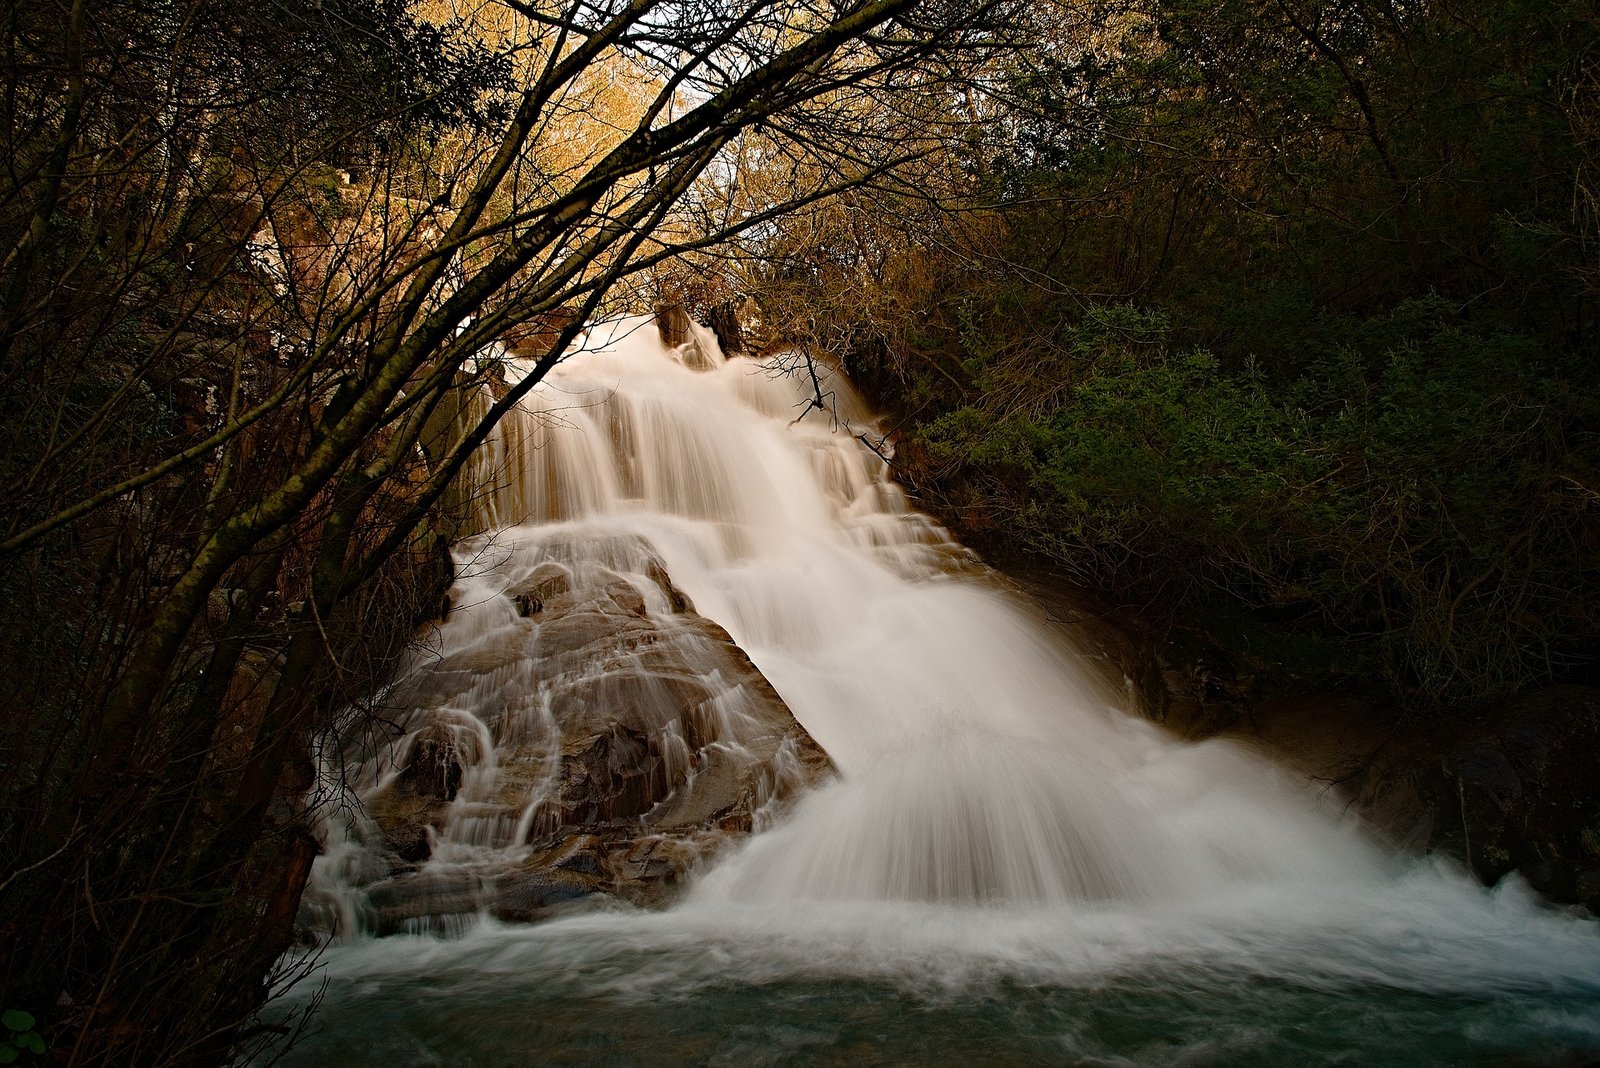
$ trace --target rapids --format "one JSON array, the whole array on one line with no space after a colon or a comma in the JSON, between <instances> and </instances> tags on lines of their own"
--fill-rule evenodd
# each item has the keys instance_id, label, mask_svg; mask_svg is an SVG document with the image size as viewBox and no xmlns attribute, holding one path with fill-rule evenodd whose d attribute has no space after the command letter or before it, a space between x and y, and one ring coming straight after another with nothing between
<instances>
[{"instance_id":1,"label":"rapids","mask_svg":"<svg viewBox=\"0 0 1600 1068\"><path fill-rule=\"evenodd\" d=\"M833 413L807 409L811 381L756 361L723 358L708 331L667 351L646 319L598 328L499 431L475 462L483 535L458 547L455 609L438 630L433 657L488 647L516 621L504 592L512 579L588 545L650 596L646 562L602 547L642 543L704 615L727 628L841 772L699 872L681 901L663 912L600 903L531 927L478 918L450 936L344 937L320 951L326 988L320 1013L287 1062L294 1065L739 1064L1579 1064L1600 1055L1600 935L1594 922L1539 906L1515 882L1484 892L1451 865L1393 855L1302 783L1233 742L1180 743L1125 711L1126 692L905 499L882 459L856 438L872 421L842 378L825 376ZM540 735L538 660L508 664L490 691L461 694L453 711L482 758L429 864L469 864L518 852L550 777L548 752L512 802L491 806L506 745ZM313 884L332 900L361 861L361 849L334 820ZM302 983L278 1000L279 1013L305 1005L316 984ZM357 783L376 790L396 769L375 759ZM719 744L739 748L738 715L728 715ZM521 702L516 718L493 720L487 710Z\"/></svg>"}]
</instances>

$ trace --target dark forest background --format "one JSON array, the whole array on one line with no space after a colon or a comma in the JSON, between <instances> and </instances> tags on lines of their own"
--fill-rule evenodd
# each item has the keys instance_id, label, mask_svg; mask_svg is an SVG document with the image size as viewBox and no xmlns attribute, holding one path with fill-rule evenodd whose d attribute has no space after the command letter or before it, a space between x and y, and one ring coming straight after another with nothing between
<instances>
[{"instance_id":1,"label":"dark forest background","mask_svg":"<svg viewBox=\"0 0 1600 1068\"><path fill-rule=\"evenodd\" d=\"M925 502L990 551L1039 560L1166 630L1195 629L1235 663L1309 679L1360 681L1413 717L1468 717L1492 701L1550 681L1593 681L1600 647L1600 227L1600 16L1586 3L1375 0L1170 0L1075 7L1068 40L1041 41L1008 70L980 136L948 161L965 183L961 213L936 215L909 199L875 201L887 224L815 219L765 271L773 317L804 321L898 412L899 466Z\"/></svg>"}]
</instances>

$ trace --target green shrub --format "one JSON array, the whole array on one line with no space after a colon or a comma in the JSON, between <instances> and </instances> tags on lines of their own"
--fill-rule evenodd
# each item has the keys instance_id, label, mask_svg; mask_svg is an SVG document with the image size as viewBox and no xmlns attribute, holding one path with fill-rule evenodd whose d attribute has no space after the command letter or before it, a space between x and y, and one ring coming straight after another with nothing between
<instances>
[{"instance_id":1,"label":"green shrub","mask_svg":"<svg viewBox=\"0 0 1600 1068\"><path fill-rule=\"evenodd\" d=\"M0 1025L5 1029L6 1039L0 1042L0 1064L11 1064L43 1057L46 1052L46 1046L42 1038L35 1029L36 1021L30 1013L15 1009L7 1009L0 1017Z\"/></svg>"},{"instance_id":2,"label":"green shrub","mask_svg":"<svg viewBox=\"0 0 1600 1068\"><path fill-rule=\"evenodd\" d=\"M1357 670L1376 662L1394 689L1418 706L1493 697L1561 671L1595 630L1592 552L1593 499L1580 492L1585 459L1570 448L1580 427L1594 424L1594 398L1573 388L1564 368L1536 338L1461 323L1441 301L1426 299L1404 304L1386 316L1323 324L1324 344L1296 378L1269 379L1251 360L1230 370L1205 351L1174 347L1166 317L1125 308L1097 309L1055 340L1052 349L1071 354L1041 377L1039 363L992 368L983 352L969 354L980 389L975 401L926 422L919 432L928 455L1003 509L1027 547L1057 559L1098 587L1159 590L1176 611L1233 604L1254 610L1315 640L1342 643ZM1049 403L997 405L996 382L1012 397L1024 379Z\"/></svg>"}]
</instances>

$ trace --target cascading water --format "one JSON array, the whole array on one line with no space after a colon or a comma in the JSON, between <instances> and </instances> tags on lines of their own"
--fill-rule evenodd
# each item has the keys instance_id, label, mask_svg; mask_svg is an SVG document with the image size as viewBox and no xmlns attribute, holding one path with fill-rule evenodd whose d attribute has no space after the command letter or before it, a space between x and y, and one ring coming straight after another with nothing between
<instances>
[{"instance_id":1,"label":"cascading water","mask_svg":"<svg viewBox=\"0 0 1600 1068\"><path fill-rule=\"evenodd\" d=\"M1580 1063L1600 1051L1600 941L1593 923L1534 906L1515 885L1484 893L1451 869L1387 854L1289 777L1232 743L1181 744L1117 708L1122 695L930 520L909 508L879 457L807 405L811 384L750 360L724 360L706 331L678 350L664 351L646 320L613 326L558 369L479 457L482 523L494 533L461 546L455 609L396 694L433 711L410 727L412 747L441 729L467 760L425 866L478 871L515 860L559 784L549 709L558 689L639 677L635 665L565 674L556 637L521 618L511 593L560 570L558 589L607 589L668 640L692 630L671 614L679 590L740 645L840 770L766 827L781 775L763 780L753 838L704 866L681 901L664 912L608 904L531 926L474 917L446 938L357 938L325 950L331 985L317 1026L292 1064L871 1063ZM653 710L637 684L628 700L680 808L720 762L773 758L782 749L756 725L745 684L708 697L690 725ZM366 853L342 828L334 828L316 879L322 899L352 910L348 885ZM400 775L398 760L379 757L362 774L371 797ZM826 383L848 420L867 419L844 381Z\"/></svg>"}]
</instances>

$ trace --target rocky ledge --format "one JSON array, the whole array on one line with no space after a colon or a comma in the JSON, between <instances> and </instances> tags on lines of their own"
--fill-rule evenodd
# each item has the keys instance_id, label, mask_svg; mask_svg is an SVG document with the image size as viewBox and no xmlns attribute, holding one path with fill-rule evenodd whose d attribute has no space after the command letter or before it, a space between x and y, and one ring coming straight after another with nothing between
<instances>
[{"instance_id":1,"label":"rocky ledge","mask_svg":"<svg viewBox=\"0 0 1600 1068\"><path fill-rule=\"evenodd\" d=\"M1128 680L1129 708L1190 739L1227 735L1262 746L1275 759L1342 797L1366 824L1404 850L1453 856L1487 886L1514 872L1553 904L1580 906L1600 916L1600 776L1593 771L1600 744L1600 688L1575 685L1545 686L1471 715L1409 721L1369 695L1308 688L1235 669L1216 648L1198 640L1189 648L1157 640L1056 577L1018 566L1009 575L1076 643L1085 648L1110 683Z\"/></svg>"},{"instance_id":2,"label":"rocky ledge","mask_svg":"<svg viewBox=\"0 0 1600 1068\"><path fill-rule=\"evenodd\" d=\"M1552 902L1578 905L1600 915L1600 778L1595 775L1595 753L1600 750L1600 688L1558 685L1531 692L1498 707L1464 730L1406 735L1351 767L1348 786L1364 810L1386 814L1392 827L1426 848L1447 852L1463 860L1484 884L1492 884L1514 871Z\"/></svg>"},{"instance_id":3,"label":"rocky ledge","mask_svg":"<svg viewBox=\"0 0 1600 1068\"><path fill-rule=\"evenodd\" d=\"M1347 799L1351 811L1394 844L1414 852L1448 854L1488 886L1515 872L1547 900L1600 914L1600 778L1594 774L1595 753L1600 747L1600 688L1566 685L1533 690L1470 719L1407 723L1369 698L1325 692L1285 695L1260 701L1221 732L1263 743L1277 758ZM1179 726L1195 737L1208 731L1194 727L1204 716Z\"/></svg>"},{"instance_id":4,"label":"rocky ledge","mask_svg":"<svg viewBox=\"0 0 1600 1068\"><path fill-rule=\"evenodd\" d=\"M548 541L532 558L537 561L509 574L497 623L472 644L417 667L397 684L386 703L400 708L405 737L371 771L354 831L357 848L337 886L318 885L308 894L305 919L355 914L362 927L379 933L437 928L485 911L503 920L533 920L576 899L605 894L646 905L666 901L690 867L763 823L801 789L831 773L831 762L727 632L698 613L642 539L615 537Z\"/></svg>"}]
</instances>

